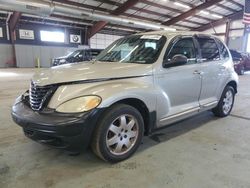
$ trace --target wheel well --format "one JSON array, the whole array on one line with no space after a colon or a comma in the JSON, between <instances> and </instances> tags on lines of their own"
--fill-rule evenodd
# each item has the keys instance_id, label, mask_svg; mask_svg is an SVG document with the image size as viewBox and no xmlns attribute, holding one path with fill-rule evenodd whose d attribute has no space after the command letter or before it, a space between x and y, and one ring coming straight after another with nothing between
<instances>
[{"instance_id":1,"label":"wheel well","mask_svg":"<svg viewBox=\"0 0 250 188\"><path fill-rule=\"evenodd\" d=\"M231 81L226 85L232 86L234 89L236 94L237 92L237 83L235 81Z\"/></svg>"},{"instance_id":2,"label":"wheel well","mask_svg":"<svg viewBox=\"0 0 250 188\"><path fill-rule=\"evenodd\" d=\"M150 115L150 113L147 107L144 102L138 99L134 98L127 98L129 99L124 99L117 102L115 104L119 103L122 104L126 104L131 106L135 108L139 111L143 118L144 122L144 128L145 134L148 134L150 132L151 128L151 121L152 123L156 120L152 120L152 115Z\"/></svg>"}]
</instances>

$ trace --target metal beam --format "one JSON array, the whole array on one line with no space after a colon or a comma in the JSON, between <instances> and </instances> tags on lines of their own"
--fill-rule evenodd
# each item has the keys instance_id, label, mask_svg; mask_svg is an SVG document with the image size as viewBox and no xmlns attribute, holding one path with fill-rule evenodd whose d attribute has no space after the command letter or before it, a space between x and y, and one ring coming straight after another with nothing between
<instances>
[{"instance_id":1,"label":"metal beam","mask_svg":"<svg viewBox=\"0 0 250 188\"><path fill-rule=\"evenodd\" d=\"M185 19L194 15L198 12L216 4L224 0L209 0L204 3L199 5L184 13L168 21L163 23L163 24L168 26L171 25L175 24L176 23Z\"/></svg>"},{"instance_id":2,"label":"metal beam","mask_svg":"<svg viewBox=\"0 0 250 188\"><path fill-rule=\"evenodd\" d=\"M14 42L15 44L16 34L15 29L21 17L21 13L20 12L16 12L16 10L10 17L9 21L8 22L9 29L10 39L12 45L13 57L13 61L12 63L15 68L16 66L16 54L15 47Z\"/></svg>"},{"instance_id":3,"label":"metal beam","mask_svg":"<svg viewBox=\"0 0 250 188\"><path fill-rule=\"evenodd\" d=\"M9 22L9 27L11 32L13 32L14 31L19 20L21 16L21 14L22 13L18 12L15 11L11 16Z\"/></svg>"},{"instance_id":4,"label":"metal beam","mask_svg":"<svg viewBox=\"0 0 250 188\"><path fill-rule=\"evenodd\" d=\"M212 22L210 22L210 23L200 27L194 30L198 31L202 31L212 28L210 27L215 27L226 23L229 20L233 20L231 21L241 19L243 18L243 10L242 10L240 11L239 11L223 18L219 20Z\"/></svg>"},{"instance_id":5,"label":"metal beam","mask_svg":"<svg viewBox=\"0 0 250 188\"><path fill-rule=\"evenodd\" d=\"M113 15L119 15L126 12L129 9L137 4L140 0L129 0L127 1L119 7L110 13ZM93 25L89 30L88 28L87 34L87 38L89 39L93 36L98 32L104 28L108 23L109 22L103 21L99 21Z\"/></svg>"},{"instance_id":6,"label":"metal beam","mask_svg":"<svg viewBox=\"0 0 250 188\"><path fill-rule=\"evenodd\" d=\"M105 27L108 23L109 22L103 21L99 21L97 22L91 27L87 30L87 39L89 39Z\"/></svg>"},{"instance_id":7,"label":"metal beam","mask_svg":"<svg viewBox=\"0 0 250 188\"><path fill-rule=\"evenodd\" d=\"M242 46L242 51L247 52L248 41L249 39L249 32L247 31L248 29L247 30L248 26L249 25L245 24L244 29L243 41Z\"/></svg>"},{"instance_id":8,"label":"metal beam","mask_svg":"<svg viewBox=\"0 0 250 188\"><path fill-rule=\"evenodd\" d=\"M230 28L231 25L230 20L227 20L226 25L225 39L225 42L228 46L229 42L229 38Z\"/></svg>"}]
</instances>

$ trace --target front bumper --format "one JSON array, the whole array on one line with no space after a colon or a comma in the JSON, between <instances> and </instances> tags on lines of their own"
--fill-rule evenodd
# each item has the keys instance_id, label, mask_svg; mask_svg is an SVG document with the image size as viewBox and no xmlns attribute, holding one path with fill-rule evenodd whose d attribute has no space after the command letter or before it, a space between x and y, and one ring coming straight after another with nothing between
<instances>
[{"instance_id":1,"label":"front bumper","mask_svg":"<svg viewBox=\"0 0 250 188\"><path fill-rule=\"evenodd\" d=\"M98 120L104 110L105 109L95 109L89 112L73 114L59 113L52 110L45 109L40 112L33 111L25 99L21 99L21 100L15 103L12 108L12 117L15 122L23 128L25 135L31 139L43 144L49 145L57 148L61 148L72 152L84 150L89 146L92 136L94 130Z\"/></svg>"}]
</instances>

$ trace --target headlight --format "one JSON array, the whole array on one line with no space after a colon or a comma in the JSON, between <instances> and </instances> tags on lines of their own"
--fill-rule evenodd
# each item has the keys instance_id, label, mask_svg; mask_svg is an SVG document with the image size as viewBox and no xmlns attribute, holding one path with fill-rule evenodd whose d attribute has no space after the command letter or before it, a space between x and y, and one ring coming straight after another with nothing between
<instances>
[{"instance_id":1,"label":"headlight","mask_svg":"<svg viewBox=\"0 0 250 188\"><path fill-rule=\"evenodd\" d=\"M74 113L85 112L95 108L101 103L101 98L97 96L83 96L85 97L80 97L67 101L62 104L57 108L56 109L57 112L68 113Z\"/></svg>"}]
</instances>

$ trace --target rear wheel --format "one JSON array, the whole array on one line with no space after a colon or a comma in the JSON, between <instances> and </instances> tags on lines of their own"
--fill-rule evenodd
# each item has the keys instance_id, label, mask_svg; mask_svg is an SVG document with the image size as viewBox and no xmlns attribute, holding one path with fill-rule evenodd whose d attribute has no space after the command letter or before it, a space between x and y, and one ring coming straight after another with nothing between
<instances>
[{"instance_id":1,"label":"rear wheel","mask_svg":"<svg viewBox=\"0 0 250 188\"><path fill-rule=\"evenodd\" d=\"M226 87L223 92L220 100L217 106L212 110L215 115L219 117L225 117L229 115L233 107L234 102L235 92L234 88L230 86L226 86Z\"/></svg>"},{"instance_id":2,"label":"rear wheel","mask_svg":"<svg viewBox=\"0 0 250 188\"><path fill-rule=\"evenodd\" d=\"M94 136L92 143L92 149L94 153L102 159L109 162L118 162L124 160L128 158L136 151L140 144L143 136L144 128L144 124L143 119L141 115L138 110L131 106L122 104L118 104L113 106L105 113L96 130Z\"/></svg>"}]
</instances>

